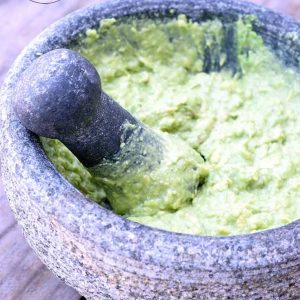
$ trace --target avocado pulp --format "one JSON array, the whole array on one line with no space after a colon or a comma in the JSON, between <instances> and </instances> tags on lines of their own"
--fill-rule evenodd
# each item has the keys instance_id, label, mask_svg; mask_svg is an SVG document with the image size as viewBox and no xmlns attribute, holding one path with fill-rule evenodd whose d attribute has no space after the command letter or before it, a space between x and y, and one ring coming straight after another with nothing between
<instances>
[{"instance_id":1,"label":"avocado pulp","mask_svg":"<svg viewBox=\"0 0 300 300\"><path fill-rule=\"evenodd\" d=\"M108 201L114 210L131 220L168 231L200 235L228 235L250 233L287 224L300 217L300 117L300 75L294 70L284 65L264 43L261 37L252 30L253 17L245 17L227 24L216 19L199 23L191 21L182 15L177 18L165 21L141 19L129 19L125 22L110 19L102 20L99 29L89 29L74 50L78 51L93 63L101 76L103 90L141 121L155 130L176 136L180 141L177 146L187 144L204 157L202 179L191 202L170 206L161 205L159 198L147 199L147 205L132 204L128 210L122 210L122 198L112 202L104 191L102 183L92 177L68 149L58 141L42 138L45 151L60 172L76 187L90 198L104 205ZM170 180L171 172L161 172L161 179ZM173 180L180 180L186 178L184 167L182 177ZM147 188L146 184L143 192L146 198ZM144 179L148 174L140 174Z\"/></svg>"}]
</instances>

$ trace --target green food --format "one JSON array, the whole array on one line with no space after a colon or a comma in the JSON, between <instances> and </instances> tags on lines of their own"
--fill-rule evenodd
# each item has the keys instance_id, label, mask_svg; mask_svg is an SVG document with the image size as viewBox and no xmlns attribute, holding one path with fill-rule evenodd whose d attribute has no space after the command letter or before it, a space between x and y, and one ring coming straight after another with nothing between
<instances>
[{"instance_id":1,"label":"green food","mask_svg":"<svg viewBox=\"0 0 300 300\"><path fill-rule=\"evenodd\" d=\"M198 187L205 182L208 175L202 156L185 142L173 135L159 131L156 132L145 126L143 130L140 126L124 123L124 134L128 128L132 132L129 139L125 143L121 138L121 150L109 160L104 160L99 164L93 168L89 169L98 185L103 187L111 205L114 211L120 214L131 215L154 215L160 211L175 211L188 205L192 199L196 196Z\"/></svg>"},{"instance_id":2,"label":"green food","mask_svg":"<svg viewBox=\"0 0 300 300\"><path fill-rule=\"evenodd\" d=\"M101 75L103 89L123 106L144 123L156 130L176 136L180 141L177 149L169 149L170 156L186 144L205 157L205 163L200 162L202 166L202 180L191 202L163 205L158 198L146 200L144 206L127 199L130 208L122 209L122 198L111 202L115 211L123 213L126 218L155 227L171 231L201 235L227 235L253 232L284 225L300 217L300 117L300 76L296 71L283 65L264 44L262 38L252 30L251 18L242 19L231 25L225 25L217 20L207 21L200 24L189 21L183 15L174 20L167 21L133 20L121 23L111 19L103 21L98 30L92 29L82 38L80 47L76 49L93 63ZM60 142L43 139L43 144L47 154L64 176L81 191L100 204L106 202L103 184L93 178L67 149ZM230 35L235 42L229 52L224 48L224 42ZM172 172L166 170L165 179L171 180ZM236 52L236 57L228 57L229 53ZM146 185L142 190L146 198L147 189ZM146 177L150 174L146 172L140 175ZM181 178L173 178L179 182Z\"/></svg>"}]
</instances>

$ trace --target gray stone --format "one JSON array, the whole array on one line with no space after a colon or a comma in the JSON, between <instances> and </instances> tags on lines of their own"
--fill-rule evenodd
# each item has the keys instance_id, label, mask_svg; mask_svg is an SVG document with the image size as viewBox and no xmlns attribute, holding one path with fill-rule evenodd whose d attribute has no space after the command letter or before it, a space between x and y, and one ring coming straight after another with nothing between
<instances>
[{"instance_id":1,"label":"gray stone","mask_svg":"<svg viewBox=\"0 0 300 300\"><path fill-rule=\"evenodd\" d=\"M48 52L35 60L21 75L16 84L16 90L13 105L17 115L23 125L36 134L45 137L59 139L75 154L86 167L95 167L104 159L112 159L120 150L121 141L126 141L134 130L127 129L125 134L124 124L129 123L137 127L142 126L132 115L113 100L102 90L100 78L94 66L77 52L67 49L57 49Z\"/></svg>"},{"instance_id":2,"label":"gray stone","mask_svg":"<svg viewBox=\"0 0 300 300\"><path fill-rule=\"evenodd\" d=\"M208 19L216 16L225 20L235 19L240 14L255 14L258 18L253 28L263 36L265 41L285 63L298 66L300 25L291 19L246 2L219 0L150 0L136 1L121 0L100 3L74 13L64 18L47 29L32 42L20 55L11 69L2 90L1 97L1 164L6 191L12 208L30 244L44 263L58 276L89 299L300 299L300 222L296 221L286 226L253 234L227 237L206 237L172 233L152 228L126 220L86 198L62 177L46 157L36 136L25 129L20 123L12 111L12 101L14 97L16 83L23 71L38 57L38 53L45 53L56 48L69 47L87 28L97 26L102 18L144 14L150 17L158 17L169 16L169 9L173 8L177 14L183 13L196 20ZM288 38L290 31L299 38L295 39Z\"/></svg>"}]
</instances>

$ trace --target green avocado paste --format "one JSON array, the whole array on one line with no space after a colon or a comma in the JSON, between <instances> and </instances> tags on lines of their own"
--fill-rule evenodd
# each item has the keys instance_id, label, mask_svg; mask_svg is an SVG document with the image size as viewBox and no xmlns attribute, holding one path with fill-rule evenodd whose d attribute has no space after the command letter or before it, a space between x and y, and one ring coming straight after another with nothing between
<instances>
[{"instance_id":1,"label":"green avocado paste","mask_svg":"<svg viewBox=\"0 0 300 300\"><path fill-rule=\"evenodd\" d=\"M147 195L147 181L150 175L146 171L140 174L141 186L139 196L145 195L145 203L136 202L134 196L121 199L112 196L115 182L111 181L109 189L107 182L92 177L68 149L60 141L41 138L45 151L58 170L76 187L87 196L104 206L110 205L114 211L133 221L169 231L199 235L229 235L249 233L276 227L292 222L300 217L300 75L294 70L286 66L277 58L252 29L253 18L248 16L227 24L216 19L200 23L194 22L183 16L166 20L130 19L125 20L106 19L101 22L99 29L90 29L81 37L79 45L74 48L93 63L101 76L103 90L141 121L155 131L178 140L175 147L168 148L169 158L191 153L189 162L198 166L199 183L189 201L176 201L176 197L169 203L161 203L158 196ZM191 165L182 166L182 178L176 178L170 170L166 170L164 177L165 182L179 182L185 179L184 171L189 172ZM195 153L202 157L193 160Z\"/></svg>"}]
</instances>

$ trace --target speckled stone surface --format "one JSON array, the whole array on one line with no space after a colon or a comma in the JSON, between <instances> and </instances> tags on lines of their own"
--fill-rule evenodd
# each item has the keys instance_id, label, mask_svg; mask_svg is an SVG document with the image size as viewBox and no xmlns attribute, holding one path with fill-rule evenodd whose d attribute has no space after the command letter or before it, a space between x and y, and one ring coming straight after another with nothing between
<instances>
[{"instance_id":1,"label":"speckled stone surface","mask_svg":"<svg viewBox=\"0 0 300 300\"><path fill-rule=\"evenodd\" d=\"M247 235L227 237L203 237L172 233L154 229L128 221L99 206L88 199L68 183L55 169L45 155L36 136L25 130L12 112L12 100L14 96L15 84L21 73L40 53L44 53L56 48L67 47L87 28L97 26L100 19L108 17L118 17L146 12L148 16L169 15L169 9L173 8L176 13L184 13L198 21L216 16L230 20L240 14L254 14L258 16L255 28L280 57L290 64L298 62L300 47L299 39L291 39L291 31L295 37L300 36L300 25L290 19L251 4L227 0L181 0L146 0L140 1L120 0L101 3L71 14L47 29L24 50L13 65L1 93L1 164L6 191L12 208L30 244L45 264L57 275L89 299L259 299L300 299L300 220L277 229Z\"/></svg>"}]
</instances>

